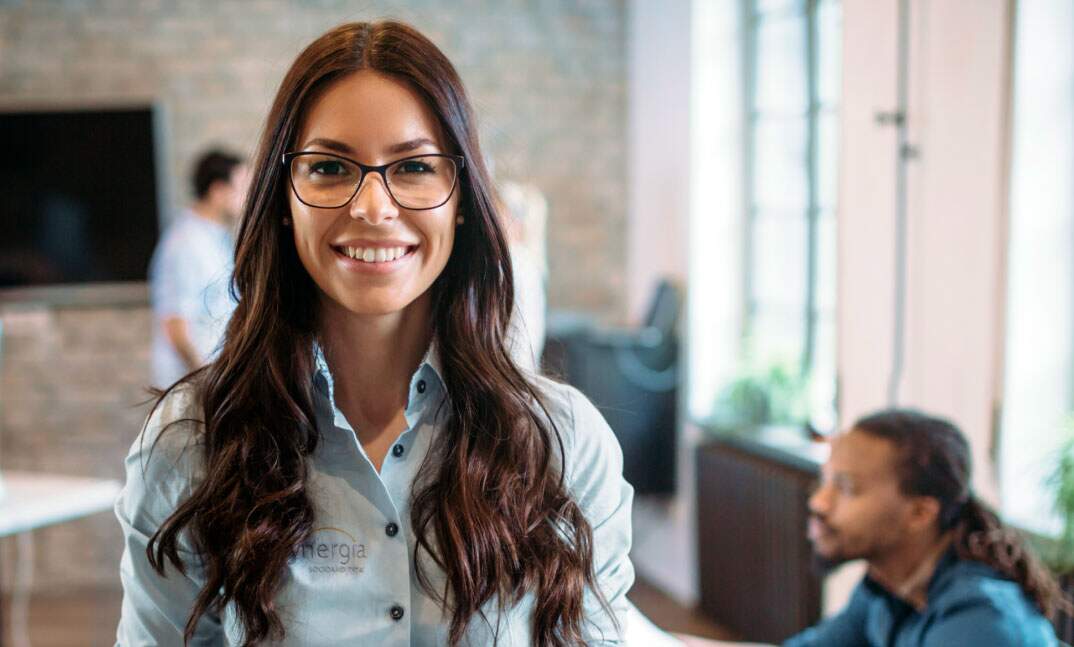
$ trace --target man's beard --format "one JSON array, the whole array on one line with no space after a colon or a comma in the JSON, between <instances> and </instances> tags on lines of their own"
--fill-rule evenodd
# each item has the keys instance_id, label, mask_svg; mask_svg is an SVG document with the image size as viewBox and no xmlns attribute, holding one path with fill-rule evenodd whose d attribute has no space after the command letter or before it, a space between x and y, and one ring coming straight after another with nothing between
<instances>
[{"instance_id":1,"label":"man's beard","mask_svg":"<svg viewBox=\"0 0 1074 647\"><path fill-rule=\"evenodd\" d=\"M821 577L824 577L846 562L851 561L851 559L841 554L829 555L824 555L819 552L814 544L812 546L812 557L811 561L813 571ZM819 523L830 532L834 532L830 525L817 515L812 515L812 520Z\"/></svg>"},{"instance_id":2,"label":"man's beard","mask_svg":"<svg viewBox=\"0 0 1074 647\"><path fill-rule=\"evenodd\" d=\"M852 560L841 555L829 556L825 556L821 554L814 549L812 552L811 566L814 573L823 578L845 563Z\"/></svg>"}]
</instances>

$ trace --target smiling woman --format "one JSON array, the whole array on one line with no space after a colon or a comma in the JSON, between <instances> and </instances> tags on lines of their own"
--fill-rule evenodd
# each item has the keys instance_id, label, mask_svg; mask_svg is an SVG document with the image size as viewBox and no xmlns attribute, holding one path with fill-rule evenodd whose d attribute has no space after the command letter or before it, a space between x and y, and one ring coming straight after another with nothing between
<instances>
[{"instance_id":1,"label":"smiling woman","mask_svg":"<svg viewBox=\"0 0 1074 647\"><path fill-rule=\"evenodd\" d=\"M125 592L118 644L443 645L530 645L619 644L633 571L629 558L632 489L622 478L622 454L605 421L578 391L519 370L504 344L514 300L509 254L463 87L453 66L430 41L405 24L382 22L345 24L320 37L299 56L282 82L265 128L238 242L234 282L239 301L217 360L165 390L127 459L127 484L115 508L127 541L121 571ZM347 556L329 546L346 536Z\"/></svg>"},{"instance_id":2,"label":"smiling woman","mask_svg":"<svg viewBox=\"0 0 1074 647\"><path fill-rule=\"evenodd\" d=\"M292 189L289 199L296 251L303 265L331 303L343 305L346 315L400 313L406 307L426 314L408 318L416 325L427 319L431 285L446 266L454 241L458 196L455 192L456 162L443 154L446 149L436 115L413 88L380 72L368 69L355 72L331 85L312 104L296 136L301 148L286 155ZM366 161L369 165L327 152L332 149ZM410 154L402 159L392 159L404 150Z\"/></svg>"}]
</instances>

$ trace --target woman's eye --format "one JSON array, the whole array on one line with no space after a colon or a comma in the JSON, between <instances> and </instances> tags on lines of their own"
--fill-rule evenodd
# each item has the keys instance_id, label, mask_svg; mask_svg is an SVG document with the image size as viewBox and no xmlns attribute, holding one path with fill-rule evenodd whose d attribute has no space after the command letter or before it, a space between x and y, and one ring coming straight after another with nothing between
<instances>
[{"instance_id":1,"label":"woman's eye","mask_svg":"<svg viewBox=\"0 0 1074 647\"><path fill-rule=\"evenodd\" d=\"M434 168L427 162L415 160L411 160L402 163L398 168L398 171L402 173L413 173L417 174L434 172Z\"/></svg>"},{"instance_id":2,"label":"woman's eye","mask_svg":"<svg viewBox=\"0 0 1074 647\"><path fill-rule=\"evenodd\" d=\"M321 162L317 162L311 165L310 169L312 174L329 175L340 175L345 173L344 165L342 163L335 161L323 161Z\"/></svg>"}]
</instances>

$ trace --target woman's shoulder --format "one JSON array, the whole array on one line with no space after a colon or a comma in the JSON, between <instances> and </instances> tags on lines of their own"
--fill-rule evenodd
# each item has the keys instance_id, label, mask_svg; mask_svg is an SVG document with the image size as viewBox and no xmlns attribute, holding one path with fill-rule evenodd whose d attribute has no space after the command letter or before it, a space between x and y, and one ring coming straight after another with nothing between
<instances>
[{"instance_id":1,"label":"woman's shoulder","mask_svg":"<svg viewBox=\"0 0 1074 647\"><path fill-rule=\"evenodd\" d=\"M143 468L167 469L168 465L174 467L180 463L188 463L196 453L194 449L200 441L203 424L202 410L196 386L188 382L183 382L170 389L165 395L155 402L143 427L128 452L128 463L136 458Z\"/></svg>"},{"instance_id":2,"label":"woman's shoulder","mask_svg":"<svg viewBox=\"0 0 1074 647\"><path fill-rule=\"evenodd\" d=\"M576 387L542 376L533 376L533 380L548 416L562 439L568 463L578 469L597 461L603 462L610 461L612 468L621 471L622 452L617 438L596 406Z\"/></svg>"},{"instance_id":3,"label":"woman's shoulder","mask_svg":"<svg viewBox=\"0 0 1074 647\"><path fill-rule=\"evenodd\" d=\"M201 412L196 391L191 385L182 384L171 389L154 406L142 429L133 442L125 460L126 482L116 502L116 512L124 528L135 528L147 535L152 534L189 494L203 475L203 462L200 448Z\"/></svg>"},{"instance_id":4,"label":"woman's shoulder","mask_svg":"<svg viewBox=\"0 0 1074 647\"><path fill-rule=\"evenodd\" d=\"M548 414L556 425L573 429L581 418L583 424L588 421L585 419L594 415L599 417L600 413L584 394L572 385L541 375L530 374L530 378Z\"/></svg>"}]
</instances>

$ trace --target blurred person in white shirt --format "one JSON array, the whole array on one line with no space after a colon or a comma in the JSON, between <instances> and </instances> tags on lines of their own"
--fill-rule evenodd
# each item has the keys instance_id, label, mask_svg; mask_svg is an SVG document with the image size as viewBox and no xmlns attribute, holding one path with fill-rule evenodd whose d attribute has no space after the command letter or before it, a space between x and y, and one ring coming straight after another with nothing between
<instances>
[{"instance_id":1,"label":"blurred person in white shirt","mask_svg":"<svg viewBox=\"0 0 1074 647\"><path fill-rule=\"evenodd\" d=\"M152 351L152 377L154 387L167 387L189 372L203 365L213 356L235 305L229 293L234 251L234 226L240 214L249 182L249 169L239 156L220 150L211 150L202 154L195 165L192 181L195 200L188 208L184 208L160 239L152 259L149 272L151 298L154 317Z\"/></svg>"}]
</instances>

